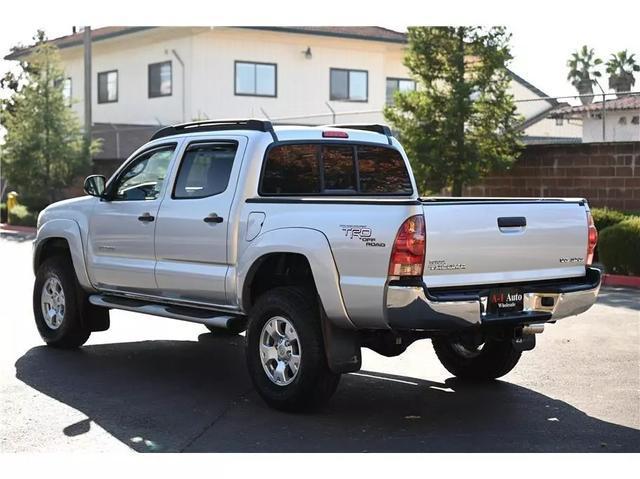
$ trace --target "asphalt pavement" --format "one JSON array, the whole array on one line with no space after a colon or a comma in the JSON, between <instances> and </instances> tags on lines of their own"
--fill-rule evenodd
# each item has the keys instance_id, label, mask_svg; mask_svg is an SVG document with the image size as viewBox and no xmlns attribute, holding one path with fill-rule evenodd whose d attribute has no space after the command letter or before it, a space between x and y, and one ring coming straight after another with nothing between
<instances>
[{"instance_id":1,"label":"asphalt pavement","mask_svg":"<svg viewBox=\"0 0 640 479\"><path fill-rule=\"evenodd\" d=\"M456 381L438 362L428 339L414 343L402 356L388 359L365 349L362 371L344 376L330 404L320 412L294 415L270 410L252 388L244 363L244 336L217 337L200 325L112 310L110 331L93 334L86 346L76 351L61 351L45 347L37 333L31 313L32 292L31 241L15 234L0 238L0 374L0 452L85 452L118 451L161 452L473 452L608 452L627 451L640 452L640 290L604 288L596 305L588 312L547 327L534 351L526 352L516 369L499 381L474 386Z\"/></svg>"}]
</instances>

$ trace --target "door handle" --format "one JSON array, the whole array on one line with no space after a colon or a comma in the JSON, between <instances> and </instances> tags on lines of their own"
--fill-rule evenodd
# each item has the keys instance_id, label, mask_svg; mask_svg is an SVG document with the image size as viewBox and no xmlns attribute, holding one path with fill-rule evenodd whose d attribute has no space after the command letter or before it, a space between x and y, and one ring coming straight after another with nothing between
<instances>
[{"instance_id":1,"label":"door handle","mask_svg":"<svg viewBox=\"0 0 640 479\"><path fill-rule=\"evenodd\" d=\"M211 213L211 214L203 219L204 222L209 223L221 223L223 222L223 218L219 216L215 213Z\"/></svg>"},{"instance_id":2,"label":"door handle","mask_svg":"<svg viewBox=\"0 0 640 479\"><path fill-rule=\"evenodd\" d=\"M138 219L139 221L144 222L151 222L155 220L155 217L150 214L151 213L146 212L139 216Z\"/></svg>"},{"instance_id":3,"label":"door handle","mask_svg":"<svg viewBox=\"0 0 640 479\"><path fill-rule=\"evenodd\" d=\"M504 228L525 227L526 225L526 217L497 217L498 228Z\"/></svg>"}]
</instances>

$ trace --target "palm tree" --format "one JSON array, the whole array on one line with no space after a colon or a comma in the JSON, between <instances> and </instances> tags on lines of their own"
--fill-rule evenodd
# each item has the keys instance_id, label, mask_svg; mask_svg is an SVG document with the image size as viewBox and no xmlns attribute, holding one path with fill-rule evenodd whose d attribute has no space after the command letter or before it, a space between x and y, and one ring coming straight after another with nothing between
<instances>
[{"instance_id":1,"label":"palm tree","mask_svg":"<svg viewBox=\"0 0 640 479\"><path fill-rule=\"evenodd\" d=\"M596 77L600 77L601 73L594 68L602 63L602 59L595 57L594 49L590 49L584 44L581 49L573 53L567 62L570 71L567 78L578 91L582 95L588 94L593 92L593 86ZM582 104L590 104L593 100L593 96L580 97Z\"/></svg>"},{"instance_id":2,"label":"palm tree","mask_svg":"<svg viewBox=\"0 0 640 479\"><path fill-rule=\"evenodd\" d=\"M634 72L640 71L640 65L637 64L634 58L634 54L629 55L626 49L615 54L612 54L610 59L606 62L606 70L609 75L609 87L618 93L630 91L635 83Z\"/></svg>"}]
</instances>

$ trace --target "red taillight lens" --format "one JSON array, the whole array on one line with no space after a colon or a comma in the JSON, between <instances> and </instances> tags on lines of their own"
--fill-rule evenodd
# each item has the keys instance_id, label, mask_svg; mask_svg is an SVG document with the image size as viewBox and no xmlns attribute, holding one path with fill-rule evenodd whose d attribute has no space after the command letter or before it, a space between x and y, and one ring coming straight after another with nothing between
<instances>
[{"instance_id":1,"label":"red taillight lens","mask_svg":"<svg viewBox=\"0 0 640 479\"><path fill-rule=\"evenodd\" d=\"M590 212L587 213L588 225L588 241L587 254L586 265L589 266L592 264L594 255L595 248L597 244L598 238L598 232L594 224L593 218Z\"/></svg>"},{"instance_id":2,"label":"red taillight lens","mask_svg":"<svg viewBox=\"0 0 640 479\"><path fill-rule=\"evenodd\" d=\"M392 251L389 268L389 276L422 276L425 258L426 242L426 233L424 215L416 215L407 219L400 227L395 240Z\"/></svg>"}]
</instances>

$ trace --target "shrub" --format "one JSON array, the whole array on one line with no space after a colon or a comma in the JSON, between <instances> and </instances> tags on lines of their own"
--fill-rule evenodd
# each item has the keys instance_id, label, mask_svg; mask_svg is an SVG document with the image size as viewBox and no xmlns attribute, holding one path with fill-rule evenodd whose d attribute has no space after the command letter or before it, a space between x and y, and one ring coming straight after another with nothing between
<instances>
[{"instance_id":1,"label":"shrub","mask_svg":"<svg viewBox=\"0 0 640 479\"><path fill-rule=\"evenodd\" d=\"M631 217L619 223L604 229L599 236L599 249L600 261L604 264L607 271L611 273L633 275L640 275L640 217Z\"/></svg>"},{"instance_id":2,"label":"shrub","mask_svg":"<svg viewBox=\"0 0 640 479\"><path fill-rule=\"evenodd\" d=\"M9 224L17 226L36 226L37 220L37 214L29 211L26 206L22 205L16 205L9 214Z\"/></svg>"},{"instance_id":3,"label":"shrub","mask_svg":"<svg viewBox=\"0 0 640 479\"><path fill-rule=\"evenodd\" d=\"M4 203L0 203L0 223L6 223L7 221L7 211L6 204Z\"/></svg>"},{"instance_id":4,"label":"shrub","mask_svg":"<svg viewBox=\"0 0 640 479\"><path fill-rule=\"evenodd\" d=\"M622 212L617 210L610 209L606 208L593 208L590 210L596 227L599 232L610 226L614 225L619 223L627 218L626 214Z\"/></svg>"}]
</instances>

